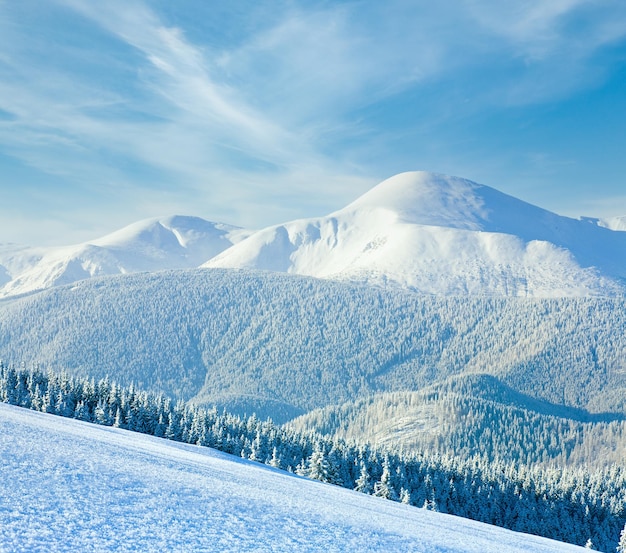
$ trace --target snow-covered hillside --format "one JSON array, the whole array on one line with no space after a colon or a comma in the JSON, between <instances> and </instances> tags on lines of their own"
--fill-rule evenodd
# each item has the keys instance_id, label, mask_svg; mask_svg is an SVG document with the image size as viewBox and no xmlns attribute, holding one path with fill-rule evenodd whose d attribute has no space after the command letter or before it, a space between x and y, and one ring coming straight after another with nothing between
<instances>
[{"instance_id":1,"label":"snow-covered hillside","mask_svg":"<svg viewBox=\"0 0 626 553\"><path fill-rule=\"evenodd\" d=\"M120 551L326 551L396 551L400 552L563 553L583 550L578 547L396 503L295 476L205 448L186 445L112 428L99 426L0 404L0 550L10 552Z\"/></svg>"},{"instance_id":2,"label":"snow-covered hillside","mask_svg":"<svg viewBox=\"0 0 626 553\"><path fill-rule=\"evenodd\" d=\"M626 234L554 214L487 187L464 179L424 172L399 174L383 182L343 209L324 217L295 221L261 230L209 261L205 267L253 268L294 273L324 278L361 281L384 285L394 284L428 294L460 295L547 296L620 295L624 290L620 282L626 275Z\"/></svg>"},{"instance_id":3,"label":"snow-covered hillside","mask_svg":"<svg viewBox=\"0 0 626 553\"><path fill-rule=\"evenodd\" d=\"M599 225L613 230L620 231L626 231L626 215L621 217L616 217L604 220L599 220Z\"/></svg>"},{"instance_id":4,"label":"snow-covered hillside","mask_svg":"<svg viewBox=\"0 0 626 553\"><path fill-rule=\"evenodd\" d=\"M624 295L626 288L626 235L623 217L605 221L588 217L578 220L557 215L487 187L464 179L425 172L409 172L389 178L341 210L327 216L290 222L253 232L193 217L178 216L141 221L100 239L72 246L55 248L25 248L0 244L0 299L101 275L195 267L259 269L411 289L423 294L551 297Z\"/></svg>"},{"instance_id":5,"label":"snow-covered hillside","mask_svg":"<svg viewBox=\"0 0 626 553\"><path fill-rule=\"evenodd\" d=\"M149 219L135 223L99 239L71 246L52 248L30 248L7 245L0 246L0 293L0 297L12 296L70 283L95 276L196 267L246 236L250 233L233 226L207 221L197 217L173 216L171 217Z\"/></svg>"},{"instance_id":6,"label":"snow-covered hillside","mask_svg":"<svg viewBox=\"0 0 626 553\"><path fill-rule=\"evenodd\" d=\"M492 376L471 374L452 378L442 383L414 392L401 391L375 394L346 403L313 410L289 422L289 427L299 431L312 429L324 435L352 442L366 442L395 451L426 451L459 458L470 458L481 455L514 463L522 459L529 466L562 466L605 467L623 463L626 446L626 421L623 414L609 413L592 415L584 411L540 401L514 391Z\"/></svg>"},{"instance_id":7,"label":"snow-covered hillside","mask_svg":"<svg viewBox=\"0 0 626 553\"><path fill-rule=\"evenodd\" d=\"M444 298L278 273L217 269L191 269L95 278L0 303L0 359L15 365L38 366L99 379L108 375L119 382L202 402L283 422L313 408L343 403L379 391L420 390L456 374L485 373L494 375L519 392L548 401L591 410L626 412L626 317L624 298L575 298L549 299L503 298Z\"/></svg>"}]
</instances>

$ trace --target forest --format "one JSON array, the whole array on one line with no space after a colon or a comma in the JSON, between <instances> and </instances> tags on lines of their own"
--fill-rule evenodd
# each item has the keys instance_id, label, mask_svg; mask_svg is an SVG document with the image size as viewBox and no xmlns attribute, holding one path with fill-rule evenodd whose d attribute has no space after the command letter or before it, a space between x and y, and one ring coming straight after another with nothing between
<instances>
[{"instance_id":1,"label":"forest","mask_svg":"<svg viewBox=\"0 0 626 553\"><path fill-rule=\"evenodd\" d=\"M419 391L379 393L342 404L329 406L311 411L289 422L290 426L297 430L313 429L322 434L351 441L366 441L393 450L420 450L466 458L480 455L492 459L542 466L548 468L557 466L604 467L623 462L626 445L626 416L618 413L591 414L582 410L552 404L520 394L490 375L475 374L452 378Z\"/></svg>"},{"instance_id":2,"label":"forest","mask_svg":"<svg viewBox=\"0 0 626 553\"><path fill-rule=\"evenodd\" d=\"M0 363L0 401L43 412L121 428L197 445L210 447L307 477L420 507L457 515L524 532L531 533L607 552L614 552L626 521L626 470L618 464L595 470L583 468L550 468L476 457L466 459L429 452L392 453L384 449L301 431L253 416L245 418L215 409L210 409L141 390L132 385L122 386L109 379L94 380Z\"/></svg>"},{"instance_id":3,"label":"forest","mask_svg":"<svg viewBox=\"0 0 626 553\"><path fill-rule=\"evenodd\" d=\"M121 384L131 384L178 399L225 407L232 412L272 417L275 422L283 422L317 408L341 404L384 392L414 392L456 376L481 374L494 376L503 384L528 398L598 413L626 413L626 301L622 298L445 298L274 273L230 270L204 269L96 278L10 301L0 302L0 358L13 364L26 363L99 380L108 376Z\"/></svg>"}]
</instances>

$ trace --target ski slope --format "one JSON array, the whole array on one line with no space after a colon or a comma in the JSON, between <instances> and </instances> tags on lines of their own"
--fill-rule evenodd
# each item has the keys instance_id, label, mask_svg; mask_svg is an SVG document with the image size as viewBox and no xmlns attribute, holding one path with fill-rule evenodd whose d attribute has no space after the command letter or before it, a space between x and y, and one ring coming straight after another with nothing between
<instances>
[{"instance_id":1,"label":"ski slope","mask_svg":"<svg viewBox=\"0 0 626 553\"><path fill-rule=\"evenodd\" d=\"M396 503L301 478L208 449L176 443L118 429L97 426L0 404L0 552L130 551L290 551L367 551L439 553L465 552L488 553L575 552L582 548Z\"/></svg>"}]
</instances>

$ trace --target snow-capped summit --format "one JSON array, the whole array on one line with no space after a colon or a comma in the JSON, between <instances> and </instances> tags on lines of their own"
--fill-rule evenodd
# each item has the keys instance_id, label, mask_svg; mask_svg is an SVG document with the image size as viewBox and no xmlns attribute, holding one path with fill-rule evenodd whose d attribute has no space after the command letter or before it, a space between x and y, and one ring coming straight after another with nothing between
<instances>
[{"instance_id":1,"label":"snow-capped summit","mask_svg":"<svg viewBox=\"0 0 626 553\"><path fill-rule=\"evenodd\" d=\"M441 226L470 230L483 230L483 225L488 218L491 210L486 197L491 192L505 196L492 189L460 178L420 171L402 173L385 180L344 208L340 212L354 212L362 210L375 210L384 209L394 213L402 223Z\"/></svg>"},{"instance_id":2,"label":"snow-capped summit","mask_svg":"<svg viewBox=\"0 0 626 553\"><path fill-rule=\"evenodd\" d=\"M5 247L0 250L0 286L0 297L13 296L96 276L168 269L196 267L232 245L249 234L246 230L224 224L210 222L197 217L178 216L142 220L95 240L67 247L41 248L31 248Z\"/></svg>"},{"instance_id":3,"label":"snow-capped summit","mask_svg":"<svg viewBox=\"0 0 626 553\"><path fill-rule=\"evenodd\" d=\"M166 269L171 268L196 267L219 253L248 234L245 230L227 224L211 222L198 217L176 215L168 217L147 219L137 222L96 240L91 241L90 245L117 252L125 258L129 267L133 267L132 271ZM149 263L154 263L155 267L149 267Z\"/></svg>"},{"instance_id":4,"label":"snow-capped summit","mask_svg":"<svg viewBox=\"0 0 626 553\"><path fill-rule=\"evenodd\" d=\"M626 277L626 235L549 212L488 187L460 178L425 172L409 172L387 179L344 208L325 217L298 220L260 230L206 263L206 267L244 267L288 272L318 277L406 287L422 293L456 295L462 294L530 296L616 295L624 292L620 279Z\"/></svg>"},{"instance_id":5,"label":"snow-capped summit","mask_svg":"<svg viewBox=\"0 0 626 553\"><path fill-rule=\"evenodd\" d=\"M461 178L420 171L403 173L387 179L345 207L326 216L293 221L252 232L194 217L176 216L143 220L96 240L62 248L23 248L0 245L0 298L33 291L100 275L197 267L259 269L411 289L420 293L447 295L541 296L545 297L626 294L626 238L624 217L608 221L590 218L572 219L547 211L486 186Z\"/></svg>"},{"instance_id":6,"label":"snow-capped summit","mask_svg":"<svg viewBox=\"0 0 626 553\"><path fill-rule=\"evenodd\" d=\"M417 171L398 174L382 182L340 211L346 213L365 210L388 210L396 215L398 222L476 231L504 233L527 237L553 231L565 223L565 218L501 192L491 187L473 182L466 179L423 171Z\"/></svg>"}]
</instances>

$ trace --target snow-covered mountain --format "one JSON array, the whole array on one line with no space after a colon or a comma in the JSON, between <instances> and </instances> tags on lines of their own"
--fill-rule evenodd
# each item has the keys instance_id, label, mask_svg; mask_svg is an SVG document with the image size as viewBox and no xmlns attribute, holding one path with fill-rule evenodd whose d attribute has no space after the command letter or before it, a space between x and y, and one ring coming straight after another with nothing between
<instances>
[{"instance_id":1,"label":"snow-covered mountain","mask_svg":"<svg viewBox=\"0 0 626 553\"><path fill-rule=\"evenodd\" d=\"M485 186L464 179L425 172L400 173L383 182L347 206L327 216L293 221L253 232L193 217L177 216L141 221L100 239L68 247L50 248L23 248L13 245L0 245L0 299L102 275L197 267L258 269L385 286L406 288L424 294L550 297L623 295L626 291L626 232L625 218L603 220L588 217L577 220L552 213Z\"/></svg>"},{"instance_id":2,"label":"snow-covered mountain","mask_svg":"<svg viewBox=\"0 0 626 553\"><path fill-rule=\"evenodd\" d=\"M4 551L45 551L49 553L71 551L324 551L367 551L439 553L564 553L584 550L575 546L406 505L306 479L203 447L187 445L109 427L104 427L0 404L0 506L0 549Z\"/></svg>"},{"instance_id":3,"label":"snow-covered mountain","mask_svg":"<svg viewBox=\"0 0 626 553\"><path fill-rule=\"evenodd\" d=\"M491 374L521 394L594 412L626 413L626 300L622 298L455 298L431 296L280 273L218 269L191 269L95 278L0 303L0 359L10 364L42 367L97 379L108 376L122 384L131 384L176 398L213 405L282 422L315 408L337 405L380 392L417 391L461 374Z\"/></svg>"},{"instance_id":4,"label":"snow-covered mountain","mask_svg":"<svg viewBox=\"0 0 626 553\"><path fill-rule=\"evenodd\" d=\"M599 220L599 225L613 230L620 231L626 231L626 215L621 217L616 217L608 219L603 220Z\"/></svg>"},{"instance_id":5,"label":"snow-covered mountain","mask_svg":"<svg viewBox=\"0 0 626 553\"><path fill-rule=\"evenodd\" d=\"M548 296L616 295L624 292L622 281L626 276L626 234L558 215L534 206L490 188L464 179L425 172L412 172L398 175L383 182L346 207L325 217L298 220L258 231L206 263L205 267L251 268L286 272L332 279L360 281L384 285L397 285L428 294L461 295Z\"/></svg>"},{"instance_id":6,"label":"snow-covered mountain","mask_svg":"<svg viewBox=\"0 0 626 553\"><path fill-rule=\"evenodd\" d=\"M165 218L156 218L140 221L99 239L71 246L52 248L30 248L7 245L0 246L0 297L12 296L70 283L95 276L196 267L248 235L248 231L229 225L210 222L197 217L172 216Z\"/></svg>"}]
</instances>

